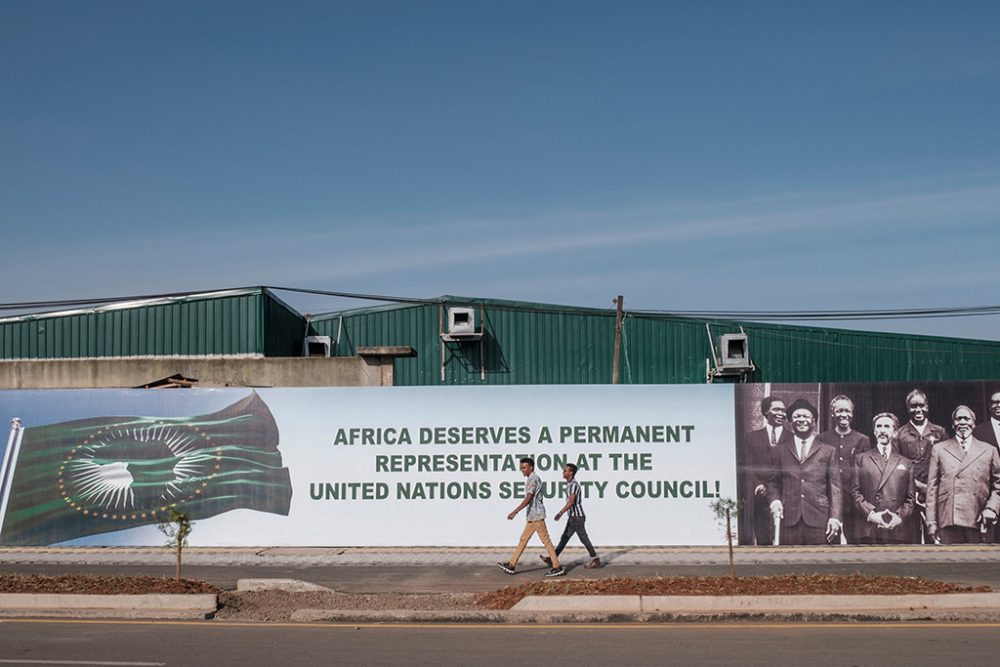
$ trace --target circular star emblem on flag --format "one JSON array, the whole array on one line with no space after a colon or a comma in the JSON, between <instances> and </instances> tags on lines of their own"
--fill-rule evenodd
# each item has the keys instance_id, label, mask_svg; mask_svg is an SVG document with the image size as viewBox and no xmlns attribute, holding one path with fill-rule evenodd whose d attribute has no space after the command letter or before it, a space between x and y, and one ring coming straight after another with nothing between
<instances>
[{"instance_id":1,"label":"circular star emblem on flag","mask_svg":"<svg viewBox=\"0 0 1000 667\"><path fill-rule=\"evenodd\" d=\"M70 451L60 466L58 476L60 494L67 504L87 517L117 521L147 520L177 504L197 498L221 468L222 449L214 444L210 436L195 425L164 422L157 422L138 426L114 426L98 429Z\"/></svg>"}]
</instances>

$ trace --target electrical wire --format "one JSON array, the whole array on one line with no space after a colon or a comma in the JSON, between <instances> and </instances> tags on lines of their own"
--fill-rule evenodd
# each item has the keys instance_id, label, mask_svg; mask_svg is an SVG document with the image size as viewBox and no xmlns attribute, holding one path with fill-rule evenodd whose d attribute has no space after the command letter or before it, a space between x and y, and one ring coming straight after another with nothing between
<instances>
[{"instance_id":1,"label":"electrical wire","mask_svg":"<svg viewBox=\"0 0 1000 667\"><path fill-rule=\"evenodd\" d=\"M983 316L1000 314L1000 306L978 306L972 307L890 309L872 310L836 310L824 311L816 310L794 311L722 311L630 310L635 314L671 316L712 319L771 321L838 320L880 320Z\"/></svg>"},{"instance_id":2,"label":"electrical wire","mask_svg":"<svg viewBox=\"0 0 1000 667\"><path fill-rule=\"evenodd\" d=\"M0 303L0 311L32 310L118 304L127 302L196 296L235 291L256 289L388 303L426 305L443 303L477 305L485 302L493 310L571 315L596 314L616 315L614 309L589 308L514 302L500 302L479 298L419 298L281 286L253 286L245 287L183 292L171 292L113 297L29 301ZM859 310L678 310L630 309L629 315L712 320L783 321L885 320L990 316L1000 314L1000 305L985 306Z\"/></svg>"}]
</instances>

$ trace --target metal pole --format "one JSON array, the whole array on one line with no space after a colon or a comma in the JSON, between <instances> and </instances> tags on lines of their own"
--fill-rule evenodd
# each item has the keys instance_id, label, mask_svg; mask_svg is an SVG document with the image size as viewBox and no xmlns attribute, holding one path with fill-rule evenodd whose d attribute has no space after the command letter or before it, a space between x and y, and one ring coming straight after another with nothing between
<instances>
[{"instance_id":1,"label":"metal pole","mask_svg":"<svg viewBox=\"0 0 1000 667\"><path fill-rule=\"evenodd\" d=\"M620 374L620 358L621 344L622 324L623 302L623 295L618 295L615 301L616 305L615 339L614 350L612 384L619 384Z\"/></svg>"},{"instance_id":2,"label":"metal pole","mask_svg":"<svg viewBox=\"0 0 1000 667\"><path fill-rule=\"evenodd\" d=\"M24 429L21 419L15 417L10 420L11 428L0 471L0 535L2 535L4 521L9 499L12 491L14 474Z\"/></svg>"}]
</instances>

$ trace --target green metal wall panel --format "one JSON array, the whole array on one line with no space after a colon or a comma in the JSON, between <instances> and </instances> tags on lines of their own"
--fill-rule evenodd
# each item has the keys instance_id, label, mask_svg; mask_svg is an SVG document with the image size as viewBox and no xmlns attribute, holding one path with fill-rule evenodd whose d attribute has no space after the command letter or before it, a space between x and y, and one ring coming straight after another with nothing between
<instances>
[{"instance_id":1,"label":"green metal wall panel","mask_svg":"<svg viewBox=\"0 0 1000 667\"><path fill-rule=\"evenodd\" d=\"M263 289L234 291L227 294L166 299L154 303L124 304L87 310L24 316L0 321L0 359L42 359L153 356L264 355L264 301L270 297Z\"/></svg>"},{"instance_id":2,"label":"green metal wall panel","mask_svg":"<svg viewBox=\"0 0 1000 667\"><path fill-rule=\"evenodd\" d=\"M968 340L744 322L711 322L661 315L625 313L620 379L621 383L706 383L706 359L713 357L710 341L725 333L738 333L742 323L756 370L744 378L752 382L844 382L966 380L1000 378L1000 342ZM443 297L442 304L390 306L328 314L311 319L315 332L335 339L342 321L340 345L334 348L335 355L353 355L361 346L408 345L416 349L417 357L395 360L397 385L442 385L439 328L439 308L454 305L476 306L478 323L482 304L485 336L483 343L485 378L480 377L479 342L445 344L443 384L578 384L611 383L614 346L614 313L610 310L564 308L527 303ZM716 378L715 382L737 382L739 378Z\"/></svg>"},{"instance_id":3,"label":"green metal wall panel","mask_svg":"<svg viewBox=\"0 0 1000 667\"><path fill-rule=\"evenodd\" d=\"M394 305L332 313L307 319L262 287L240 290L55 314L42 314L0 320L0 359L42 359L95 357L235 355L300 356L305 333L330 336L334 356L353 356L361 346L413 346L418 356L395 360L397 385L474 384L595 384L611 382L614 351L614 311L444 296L440 303ZM744 378L753 382L839 382L965 380L1000 378L1000 342L913 336L811 327L742 323L756 370ZM741 323L704 321L647 313L626 313L621 358L621 383L705 383L707 359L712 357L710 338L739 331ZM439 328L451 305L473 306L484 340L445 343L443 355ZM740 378L716 378L730 383Z\"/></svg>"},{"instance_id":4,"label":"green metal wall panel","mask_svg":"<svg viewBox=\"0 0 1000 667\"><path fill-rule=\"evenodd\" d=\"M308 325L306 318L269 292L265 290L263 304L263 317L260 321L264 343L264 354L268 357L278 357L301 356Z\"/></svg>"}]
</instances>

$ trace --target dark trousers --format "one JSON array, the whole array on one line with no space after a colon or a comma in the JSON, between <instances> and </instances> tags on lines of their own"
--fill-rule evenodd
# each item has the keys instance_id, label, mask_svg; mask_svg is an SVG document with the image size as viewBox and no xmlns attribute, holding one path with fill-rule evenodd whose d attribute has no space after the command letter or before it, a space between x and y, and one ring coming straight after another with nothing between
<instances>
[{"instance_id":1,"label":"dark trousers","mask_svg":"<svg viewBox=\"0 0 1000 667\"><path fill-rule=\"evenodd\" d=\"M873 535L859 538L858 543L864 545L884 545L905 544L909 542L907 535L893 531L885 530L880 530Z\"/></svg>"},{"instance_id":2,"label":"dark trousers","mask_svg":"<svg viewBox=\"0 0 1000 667\"><path fill-rule=\"evenodd\" d=\"M938 534L942 544L959 544L968 543L993 542L993 526L989 527L985 533L981 531L978 527L953 526L944 527L940 529Z\"/></svg>"},{"instance_id":3,"label":"dark trousers","mask_svg":"<svg viewBox=\"0 0 1000 667\"><path fill-rule=\"evenodd\" d=\"M597 554L590 540L585 527L586 516L576 517L568 516L566 525L555 551L557 555L561 554L568 542L574 533L578 535L580 541L588 551L591 558L596 558Z\"/></svg>"},{"instance_id":4,"label":"dark trousers","mask_svg":"<svg viewBox=\"0 0 1000 667\"><path fill-rule=\"evenodd\" d=\"M755 541L758 546L766 546L773 545L774 541L774 522L773 518L766 495L753 495L753 528Z\"/></svg>"},{"instance_id":5,"label":"dark trousers","mask_svg":"<svg viewBox=\"0 0 1000 667\"><path fill-rule=\"evenodd\" d=\"M826 527L821 527L817 528L806 525L800 517L798 522L790 526L782 525L780 529L779 542L782 545L824 545L828 543L826 537Z\"/></svg>"},{"instance_id":6,"label":"dark trousers","mask_svg":"<svg viewBox=\"0 0 1000 667\"><path fill-rule=\"evenodd\" d=\"M926 510L925 493L919 490L916 495L916 504L913 514L899 527L908 529L910 537L910 541L915 544L933 544L933 539L927 534L926 525Z\"/></svg>"}]
</instances>

